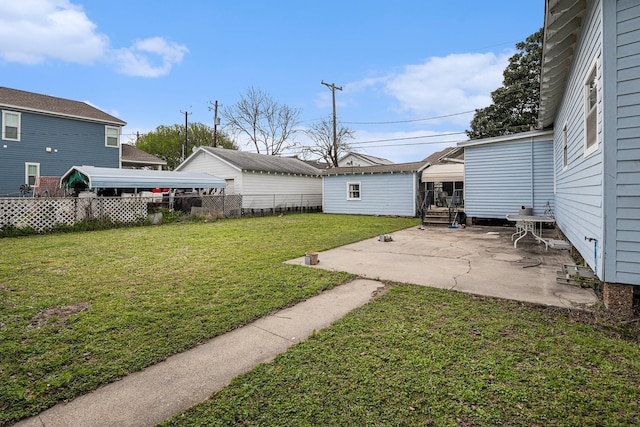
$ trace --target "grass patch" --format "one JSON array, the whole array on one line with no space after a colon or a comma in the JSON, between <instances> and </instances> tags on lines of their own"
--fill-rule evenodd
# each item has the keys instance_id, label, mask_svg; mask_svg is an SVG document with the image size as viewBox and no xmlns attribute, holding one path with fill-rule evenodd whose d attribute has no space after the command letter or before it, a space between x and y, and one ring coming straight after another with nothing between
<instances>
[{"instance_id":1,"label":"grass patch","mask_svg":"<svg viewBox=\"0 0 640 427\"><path fill-rule=\"evenodd\" d=\"M163 426L220 425L302 426L313 425L427 425L450 426L534 425L640 425L640 353L637 330L605 321L593 322L593 316L499 300L480 298L445 290L399 285L365 306L356 310L329 328L294 346L274 360L234 379L228 387L213 395L211 399L167 421Z\"/></svg>"},{"instance_id":2,"label":"grass patch","mask_svg":"<svg viewBox=\"0 0 640 427\"><path fill-rule=\"evenodd\" d=\"M136 371L276 310L296 303L351 278L349 274L282 264L285 260L301 256L308 250L320 251L415 225L416 219L313 214L301 214L276 217L251 218L203 223L176 223L163 226L119 229L81 233L42 235L3 239L0 251L0 426L42 411L60 401L68 400L127 374Z\"/></svg>"}]
</instances>

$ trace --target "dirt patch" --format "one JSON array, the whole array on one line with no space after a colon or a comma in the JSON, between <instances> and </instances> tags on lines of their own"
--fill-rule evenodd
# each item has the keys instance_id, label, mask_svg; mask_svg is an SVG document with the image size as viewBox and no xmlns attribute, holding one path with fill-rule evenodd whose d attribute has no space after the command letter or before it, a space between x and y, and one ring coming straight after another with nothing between
<instances>
[{"instance_id":1,"label":"dirt patch","mask_svg":"<svg viewBox=\"0 0 640 427\"><path fill-rule=\"evenodd\" d=\"M59 326L64 324L66 322L67 318L73 315L90 310L91 307L89 303L85 302L79 302L81 303L58 307L48 308L38 313L30 319L29 326L30 329L35 329L50 325L55 325Z\"/></svg>"}]
</instances>

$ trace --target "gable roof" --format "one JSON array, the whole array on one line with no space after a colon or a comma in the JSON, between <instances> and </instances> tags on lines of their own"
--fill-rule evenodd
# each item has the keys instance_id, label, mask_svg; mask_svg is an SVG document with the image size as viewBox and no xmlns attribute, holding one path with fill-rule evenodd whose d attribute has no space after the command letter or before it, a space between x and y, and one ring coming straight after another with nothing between
<instances>
[{"instance_id":1,"label":"gable roof","mask_svg":"<svg viewBox=\"0 0 640 427\"><path fill-rule=\"evenodd\" d=\"M544 34L542 52L540 96L538 119L538 125L542 128L552 125L555 118L555 114L563 95L577 40L586 8L586 0L545 0Z\"/></svg>"},{"instance_id":2,"label":"gable roof","mask_svg":"<svg viewBox=\"0 0 640 427\"><path fill-rule=\"evenodd\" d=\"M296 158L290 157L282 157L221 148L205 146L200 146L195 152L180 165L176 169L178 170L199 152L204 152L219 158L220 159L243 171L265 172L272 173L292 174L314 176L319 176L322 172L317 168L312 166Z\"/></svg>"},{"instance_id":3,"label":"gable roof","mask_svg":"<svg viewBox=\"0 0 640 427\"><path fill-rule=\"evenodd\" d=\"M424 159L423 158L423 162L427 163L427 162L433 165L445 161L450 158L453 158L460 161L464 160L464 151L460 152L460 150L456 147L448 147L444 149L433 153Z\"/></svg>"},{"instance_id":4,"label":"gable roof","mask_svg":"<svg viewBox=\"0 0 640 427\"><path fill-rule=\"evenodd\" d=\"M128 163L134 163L144 165L165 165L168 163L166 161L158 157L141 150L134 146L129 144L121 144L122 151L121 156L121 161Z\"/></svg>"},{"instance_id":5,"label":"gable roof","mask_svg":"<svg viewBox=\"0 0 640 427\"><path fill-rule=\"evenodd\" d=\"M325 176L338 175L371 174L376 173L417 172L428 166L428 163L421 161L420 162L402 163L384 165L364 166L349 166L329 168L321 173Z\"/></svg>"},{"instance_id":6,"label":"gable roof","mask_svg":"<svg viewBox=\"0 0 640 427\"><path fill-rule=\"evenodd\" d=\"M84 102L76 101L14 89L4 87L0 87L0 107L52 115L72 118L90 121L94 121L121 126L127 125L125 122L90 105Z\"/></svg>"},{"instance_id":7,"label":"gable roof","mask_svg":"<svg viewBox=\"0 0 640 427\"><path fill-rule=\"evenodd\" d=\"M366 154L354 152L350 152L346 154L340 159L340 161L349 156L359 157L360 158L368 162L373 163L377 165L382 165L393 164L393 162L387 159Z\"/></svg>"}]
</instances>

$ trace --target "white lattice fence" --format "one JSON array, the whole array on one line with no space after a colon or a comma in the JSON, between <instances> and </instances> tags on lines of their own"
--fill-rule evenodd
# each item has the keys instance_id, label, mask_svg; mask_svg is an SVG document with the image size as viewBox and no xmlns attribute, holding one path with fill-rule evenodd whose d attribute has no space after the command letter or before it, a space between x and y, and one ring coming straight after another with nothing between
<instances>
[{"instance_id":1,"label":"white lattice fence","mask_svg":"<svg viewBox=\"0 0 640 427\"><path fill-rule=\"evenodd\" d=\"M19 228L31 227L39 232L51 229L58 224L72 225L77 222L93 219L108 220L119 223L127 223L136 222L147 217L147 205L149 200L137 198L3 198L0 201L0 228L10 225Z\"/></svg>"}]
</instances>

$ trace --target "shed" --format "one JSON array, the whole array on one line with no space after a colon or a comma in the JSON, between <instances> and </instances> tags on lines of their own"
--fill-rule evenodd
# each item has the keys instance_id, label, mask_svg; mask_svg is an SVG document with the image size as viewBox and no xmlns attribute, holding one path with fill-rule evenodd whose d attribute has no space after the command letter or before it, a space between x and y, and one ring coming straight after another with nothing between
<instances>
[{"instance_id":1,"label":"shed","mask_svg":"<svg viewBox=\"0 0 640 427\"><path fill-rule=\"evenodd\" d=\"M553 131L533 131L499 137L467 141L459 144L465 151L464 175L465 179L465 210L467 217L488 219L497 218L504 219L507 214L517 213L522 206L532 207L535 215L543 215L548 203L553 208L554 199L553 146Z\"/></svg>"},{"instance_id":2,"label":"shed","mask_svg":"<svg viewBox=\"0 0 640 427\"><path fill-rule=\"evenodd\" d=\"M169 171L126 169L96 167L90 166L72 166L62 177L60 181L61 187L72 188L78 186L90 189L112 189L116 188L140 190L156 188L189 189L193 188L204 189L218 188L222 189L226 187L225 180L205 173L196 173Z\"/></svg>"},{"instance_id":3,"label":"shed","mask_svg":"<svg viewBox=\"0 0 640 427\"><path fill-rule=\"evenodd\" d=\"M412 217L417 216L417 197L419 182L418 174L429 164L424 162L394 164L359 167L337 167L326 170L323 174L323 213L337 213L371 215L395 215Z\"/></svg>"}]
</instances>

